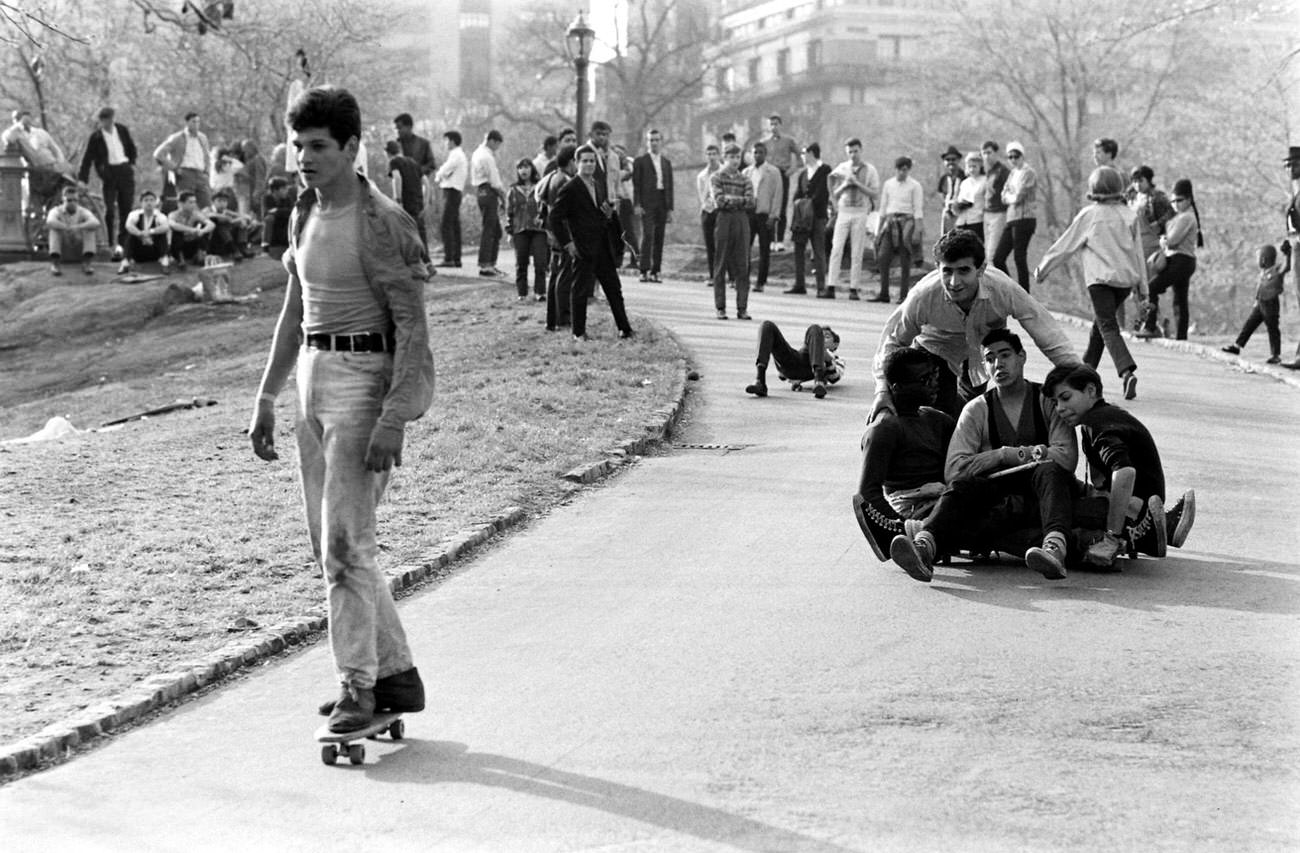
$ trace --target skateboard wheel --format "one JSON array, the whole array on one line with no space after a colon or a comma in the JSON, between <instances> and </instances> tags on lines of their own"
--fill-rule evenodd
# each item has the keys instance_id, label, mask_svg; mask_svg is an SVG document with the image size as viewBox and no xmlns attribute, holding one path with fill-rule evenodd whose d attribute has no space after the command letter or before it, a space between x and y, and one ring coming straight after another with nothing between
<instances>
[{"instance_id":1,"label":"skateboard wheel","mask_svg":"<svg viewBox=\"0 0 1300 853\"><path fill-rule=\"evenodd\" d=\"M363 744L356 743L349 746L348 751L348 757L351 764L356 765L363 764L365 756L365 748Z\"/></svg>"},{"instance_id":2,"label":"skateboard wheel","mask_svg":"<svg viewBox=\"0 0 1300 853\"><path fill-rule=\"evenodd\" d=\"M334 745L326 745L321 748L321 759L324 764L329 765L334 765L338 757L338 753Z\"/></svg>"},{"instance_id":3,"label":"skateboard wheel","mask_svg":"<svg viewBox=\"0 0 1300 853\"><path fill-rule=\"evenodd\" d=\"M388 731L390 736L393 740L401 740L404 736L405 728L404 723L400 718L391 724Z\"/></svg>"}]
</instances>

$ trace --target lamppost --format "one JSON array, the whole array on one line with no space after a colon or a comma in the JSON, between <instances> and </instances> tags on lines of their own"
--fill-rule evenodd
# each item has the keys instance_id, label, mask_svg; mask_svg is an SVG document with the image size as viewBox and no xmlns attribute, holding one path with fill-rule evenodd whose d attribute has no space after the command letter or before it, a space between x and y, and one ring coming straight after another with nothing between
<instances>
[{"instance_id":1,"label":"lamppost","mask_svg":"<svg viewBox=\"0 0 1300 853\"><path fill-rule=\"evenodd\" d=\"M585 114L587 98L587 68L596 33L586 22L583 12L579 11L578 15L568 28L566 35L566 45L569 55L573 60L576 78L576 129L580 140L586 132Z\"/></svg>"}]
</instances>

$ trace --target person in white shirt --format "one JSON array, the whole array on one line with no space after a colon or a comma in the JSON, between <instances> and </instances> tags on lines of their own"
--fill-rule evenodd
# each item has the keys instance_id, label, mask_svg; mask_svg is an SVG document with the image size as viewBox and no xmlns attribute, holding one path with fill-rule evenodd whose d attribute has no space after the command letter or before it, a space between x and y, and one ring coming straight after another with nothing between
<instances>
[{"instance_id":1,"label":"person in white shirt","mask_svg":"<svg viewBox=\"0 0 1300 853\"><path fill-rule=\"evenodd\" d=\"M101 181L106 231L113 248L113 260L120 260L127 237L124 220L132 206L135 195L135 182L134 169L137 151L128 128L115 121L115 109L106 106L99 111L97 126L88 139L78 174L79 186L86 188L92 165Z\"/></svg>"},{"instance_id":2,"label":"person in white shirt","mask_svg":"<svg viewBox=\"0 0 1300 853\"><path fill-rule=\"evenodd\" d=\"M965 157L966 176L960 184L955 202L956 226L973 232L983 240L984 236L984 221L987 177L984 171L981 152L970 152Z\"/></svg>"},{"instance_id":3,"label":"person in white shirt","mask_svg":"<svg viewBox=\"0 0 1300 853\"><path fill-rule=\"evenodd\" d=\"M714 270L716 250L715 236L717 215L717 207L712 195L711 178L721 167L721 151L718 145L712 143L706 146L706 166L696 176L697 195L700 207L701 226L705 245L709 279L711 280Z\"/></svg>"},{"instance_id":4,"label":"person in white shirt","mask_svg":"<svg viewBox=\"0 0 1300 853\"><path fill-rule=\"evenodd\" d=\"M435 176L442 194L443 207L440 225L440 237L443 247L443 261L437 266L456 268L461 266L462 233L460 219L460 211L463 192L469 176L469 163L462 147L462 136L457 130L450 130L443 134L447 155L441 167L437 169Z\"/></svg>"},{"instance_id":5,"label":"person in white shirt","mask_svg":"<svg viewBox=\"0 0 1300 853\"><path fill-rule=\"evenodd\" d=\"M832 281L826 292L832 295L841 275L843 253L847 243L851 251L849 297L852 301L860 299L859 290L869 214L878 202L880 191L880 179L875 167L861 159L862 143L858 138L851 138L844 143L848 159L835 167L829 177L830 196L835 205L836 217L833 230L831 256L827 259Z\"/></svg>"},{"instance_id":6,"label":"person in white shirt","mask_svg":"<svg viewBox=\"0 0 1300 853\"><path fill-rule=\"evenodd\" d=\"M920 183L910 176L914 161L905 156L895 159L896 174L885 181L881 187L880 202L881 216L875 243L875 250L880 276L880 292L869 301L889 303L890 275L895 256L899 258L901 265L898 302L902 303L909 290L913 248L919 237L917 230L923 215L924 192Z\"/></svg>"},{"instance_id":7,"label":"person in white shirt","mask_svg":"<svg viewBox=\"0 0 1300 853\"><path fill-rule=\"evenodd\" d=\"M185 117L185 127L165 139L154 151L154 159L166 170L172 172L177 195L187 191L195 193L200 208L208 208L211 202L211 190L209 179L212 158L208 138L200 130L200 115L196 112L188 112Z\"/></svg>"},{"instance_id":8,"label":"person in white shirt","mask_svg":"<svg viewBox=\"0 0 1300 853\"><path fill-rule=\"evenodd\" d=\"M92 263L96 250L96 234L101 224L91 211L79 205L77 187L69 185L62 189L62 204L51 209L45 219L49 235L49 256L51 263L51 274L57 276L62 274L60 264L65 255L80 255L83 261L83 270L87 276L94 273Z\"/></svg>"},{"instance_id":9,"label":"person in white shirt","mask_svg":"<svg viewBox=\"0 0 1300 853\"><path fill-rule=\"evenodd\" d=\"M470 183L475 187L477 203L482 217L482 227L478 258L479 273L483 276L498 276L503 274L496 266L500 241L503 231L500 220L500 210L506 193L494 154L503 142L503 135L497 130L492 128L485 136L484 142L473 152L470 161Z\"/></svg>"},{"instance_id":10,"label":"person in white shirt","mask_svg":"<svg viewBox=\"0 0 1300 853\"><path fill-rule=\"evenodd\" d=\"M753 183L755 198L755 209L750 212L750 229L751 241L756 238L758 242L759 257L756 278L751 292L762 292L765 288L770 266L770 256L773 239L773 229L782 212L782 171L767 161L767 151L766 142L755 142L752 149L753 164L743 172Z\"/></svg>"},{"instance_id":11,"label":"person in white shirt","mask_svg":"<svg viewBox=\"0 0 1300 853\"><path fill-rule=\"evenodd\" d=\"M28 191L27 204L28 215L43 215L47 206L59 200L62 183L76 181L76 172L55 140L45 130L34 124L30 110L20 109L13 112L13 123L0 137L1 147L17 146L28 165L27 187Z\"/></svg>"}]
</instances>

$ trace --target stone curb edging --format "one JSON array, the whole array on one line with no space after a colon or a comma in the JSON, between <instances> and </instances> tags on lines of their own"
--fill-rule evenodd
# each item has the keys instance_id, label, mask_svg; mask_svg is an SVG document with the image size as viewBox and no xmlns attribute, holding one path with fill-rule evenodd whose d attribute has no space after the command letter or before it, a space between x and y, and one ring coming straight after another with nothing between
<instances>
[{"instance_id":1,"label":"stone curb edging","mask_svg":"<svg viewBox=\"0 0 1300 853\"><path fill-rule=\"evenodd\" d=\"M154 675L136 684L119 696L88 708L13 744L0 746L0 780L64 757L79 745L116 730L176 700L309 639L326 628L327 620L324 610L317 610L296 621L283 623L237 639L201 658L182 663L176 671ZM650 448L666 440L678 422L686 404L687 357L678 357L671 404L656 410L640 425L641 436L606 451L606 458L564 474L564 479L587 485L605 477ZM455 534L430 559L388 570L389 586L394 594L409 589L465 556L500 533L520 525L528 517L521 507L508 507L501 515ZM684 354L685 349L675 334L660 327Z\"/></svg>"},{"instance_id":2,"label":"stone curb edging","mask_svg":"<svg viewBox=\"0 0 1300 853\"><path fill-rule=\"evenodd\" d=\"M1141 338L1126 330L1120 332L1128 342L1137 342L1153 344L1173 351L1191 354L1220 361L1246 373L1253 373L1266 376L1293 387L1300 388L1300 372L1293 371L1259 363L1243 357L1225 353L1215 347L1184 340L1177 340L1163 337ZM1059 322L1090 330L1093 320L1053 310L1052 314Z\"/></svg>"}]
</instances>

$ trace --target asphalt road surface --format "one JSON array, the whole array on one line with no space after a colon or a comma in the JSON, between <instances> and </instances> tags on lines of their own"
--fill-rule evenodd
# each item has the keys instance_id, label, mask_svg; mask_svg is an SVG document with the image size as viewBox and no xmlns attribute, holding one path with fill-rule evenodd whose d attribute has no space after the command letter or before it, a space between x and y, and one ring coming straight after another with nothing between
<instances>
[{"instance_id":1,"label":"asphalt road surface","mask_svg":"<svg viewBox=\"0 0 1300 853\"><path fill-rule=\"evenodd\" d=\"M875 559L851 516L861 429L871 396L870 359L889 306L763 293L750 300L755 322L714 320L710 292L698 282L640 283L627 279L630 310L663 321L691 348L701 377L675 444L487 549L448 580L403 601L400 608L430 694L428 711L407 717L407 740L369 743L366 765L323 767L313 737L316 701L334 695L328 646L322 642L57 766L0 788L0 823L5 850L766 851L1293 851L1300 845L1299 538L1295 518L1300 390L1205 358L1138 343L1139 398L1130 405L1159 441L1171 494L1195 486L1199 516L1185 548L1110 575L1078 571L1056 583L1016 565L940 567L930 587ZM770 398L747 397L759 319L775 319L796 340L810 321L830 322L842 335L848 377L821 402L769 378ZM605 340L586 347L614 346L607 310L598 302L590 315ZM1040 380L1049 365L1031 349L1028 375Z\"/></svg>"}]
</instances>

